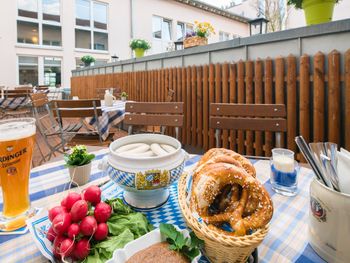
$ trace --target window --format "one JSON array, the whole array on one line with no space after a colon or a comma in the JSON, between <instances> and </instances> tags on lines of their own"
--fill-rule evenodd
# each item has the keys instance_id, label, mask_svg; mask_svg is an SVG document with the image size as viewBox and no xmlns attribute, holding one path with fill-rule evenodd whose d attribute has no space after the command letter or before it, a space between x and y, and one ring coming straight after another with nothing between
<instances>
[{"instance_id":1,"label":"window","mask_svg":"<svg viewBox=\"0 0 350 263\"><path fill-rule=\"evenodd\" d=\"M39 27L37 23L27 22L21 21L17 21L17 42L20 43L35 44L39 44Z\"/></svg>"},{"instance_id":2,"label":"window","mask_svg":"<svg viewBox=\"0 0 350 263\"><path fill-rule=\"evenodd\" d=\"M187 24L180 22L178 22L177 25L177 41L182 40L187 36L185 35L193 33L194 29L192 24Z\"/></svg>"},{"instance_id":3,"label":"window","mask_svg":"<svg viewBox=\"0 0 350 263\"><path fill-rule=\"evenodd\" d=\"M60 22L60 0L42 0L43 18L43 20Z\"/></svg>"},{"instance_id":4,"label":"window","mask_svg":"<svg viewBox=\"0 0 350 263\"><path fill-rule=\"evenodd\" d=\"M19 0L18 3L18 16L26 17L31 18L38 18L38 0Z\"/></svg>"},{"instance_id":5,"label":"window","mask_svg":"<svg viewBox=\"0 0 350 263\"><path fill-rule=\"evenodd\" d=\"M76 0L76 16L75 43L75 47L85 49L104 50L108 50L107 11L108 5L103 3L87 0Z\"/></svg>"},{"instance_id":6,"label":"window","mask_svg":"<svg viewBox=\"0 0 350 263\"><path fill-rule=\"evenodd\" d=\"M18 58L19 72L19 85L23 85L27 84L38 85L38 58L36 57L27 57L21 56Z\"/></svg>"},{"instance_id":7,"label":"window","mask_svg":"<svg viewBox=\"0 0 350 263\"><path fill-rule=\"evenodd\" d=\"M60 0L18 0L17 33L17 42L19 43L35 45L56 46L62 46L61 34L60 13Z\"/></svg>"},{"instance_id":8,"label":"window","mask_svg":"<svg viewBox=\"0 0 350 263\"><path fill-rule=\"evenodd\" d=\"M164 52L168 49L167 48L172 40L172 22L171 20L156 16L152 16L152 28L153 34L152 49L153 53L157 53Z\"/></svg>"},{"instance_id":9,"label":"window","mask_svg":"<svg viewBox=\"0 0 350 263\"><path fill-rule=\"evenodd\" d=\"M18 85L32 84L33 86L40 85L44 85L55 86L61 84L61 58L55 57L44 57L18 56Z\"/></svg>"},{"instance_id":10,"label":"window","mask_svg":"<svg viewBox=\"0 0 350 263\"><path fill-rule=\"evenodd\" d=\"M62 84L61 83L61 59L59 58L49 57L45 57L44 60L44 85L54 86Z\"/></svg>"},{"instance_id":11,"label":"window","mask_svg":"<svg viewBox=\"0 0 350 263\"><path fill-rule=\"evenodd\" d=\"M230 34L225 32L220 31L219 34L219 41L225 41L230 40Z\"/></svg>"},{"instance_id":12,"label":"window","mask_svg":"<svg viewBox=\"0 0 350 263\"><path fill-rule=\"evenodd\" d=\"M43 25L43 45L57 46L61 46L61 28L56 26L47 25Z\"/></svg>"}]
</instances>

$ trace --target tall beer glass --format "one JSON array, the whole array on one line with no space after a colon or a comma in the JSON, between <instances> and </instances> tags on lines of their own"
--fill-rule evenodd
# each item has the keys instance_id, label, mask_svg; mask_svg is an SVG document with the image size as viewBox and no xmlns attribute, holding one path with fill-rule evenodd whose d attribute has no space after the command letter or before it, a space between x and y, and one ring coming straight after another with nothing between
<instances>
[{"instance_id":1,"label":"tall beer glass","mask_svg":"<svg viewBox=\"0 0 350 263\"><path fill-rule=\"evenodd\" d=\"M18 118L16 119L8 119L0 121L0 175L3 200L3 210L0 219L0 228L4 229L4 225L14 219L25 216L30 212L29 185L29 182L31 163L36 131L35 119L31 118Z\"/></svg>"}]
</instances>

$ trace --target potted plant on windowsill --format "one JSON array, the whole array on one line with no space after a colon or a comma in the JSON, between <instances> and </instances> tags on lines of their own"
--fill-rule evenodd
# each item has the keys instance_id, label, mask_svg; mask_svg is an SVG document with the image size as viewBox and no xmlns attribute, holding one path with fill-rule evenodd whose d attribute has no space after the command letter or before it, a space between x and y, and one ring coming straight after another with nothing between
<instances>
[{"instance_id":1,"label":"potted plant on windowsill","mask_svg":"<svg viewBox=\"0 0 350 263\"><path fill-rule=\"evenodd\" d=\"M91 66L91 64L95 62L95 58L89 55L86 55L82 57L81 60L84 64L84 66L89 67L87 66Z\"/></svg>"},{"instance_id":2,"label":"potted plant on windowsill","mask_svg":"<svg viewBox=\"0 0 350 263\"><path fill-rule=\"evenodd\" d=\"M121 100L125 102L126 101L128 96L126 92L122 92L121 95Z\"/></svg>"},{"instance_id":3,"label":"potted plant on windowsill","mask_svg":"<svg viewBox=\"0 0 350 263\"><path fill-rule=\"evenodd\" d=\"M340 1L341 0L288 0L288 5L296 6L294 7L297 9L303 9L305 14L306 23L307 25L311 25L329 22L332 21L332 20L334 5Z\"/></svg>"},{"instance_id":4,"label":"potted plant on windowsill","mask_svg":"<svg viewBox=\"0 0 350 263\"><path fill-rule=\"evenodd\" d=\"M151 46L146 40L140 39L133 39L130 43L130 48L134 51L136 59L144 56L145 51L150 49L151 47Z\"/></svg>"},{"instance_id":5,"label":"potted plant on windowsill","mask_svg":"<svg viewBox=\"0 0 350 263\"><path fill-rule=\"evenodd\" d=\"M194 32L186 34L186 36L184 40L184 48L186 48L203 45L207 45L208 43L208 38L211 34L215 34L215 32L213 26L208 22L203 22L199 23L198 21L195 21L195 27L196 25Z\"/></svg>"},{"instance_id":6,"label":"potted plant on windowsill","mask_svg":"<svg viewBox=\"0 0 350 263\"><path fill-rule=\"evenodd\" d=\"M91 171L91 166L92 162L91 161L95 158L95 154L89 154L85 145L77 145L72 148L70 153L69 154L65 154L64 159L69 170L70 178L71 176L71 181L80 186L85 184L88 183L90 177Z\"/></svg>"}]
</instances>

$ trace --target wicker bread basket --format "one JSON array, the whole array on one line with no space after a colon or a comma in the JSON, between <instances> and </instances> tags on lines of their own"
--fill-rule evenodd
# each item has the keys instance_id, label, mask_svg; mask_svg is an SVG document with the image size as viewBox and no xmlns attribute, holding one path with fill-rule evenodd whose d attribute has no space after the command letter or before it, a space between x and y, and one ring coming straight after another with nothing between
<instances>
[{"instance_id":1,"label":"wicker bread basket","mask_svg":"<svg viewBox=\"0 0 350 263\"><path fill-rule=\"evenodd\" d=\"M188 48L196 46L207 45L208 43L208 39L205 37L193 36L184 39L184 48Z\"/></svg>"},{"instance_id":2,"label":"wicker bread basket","mask_svg":"<svg viewBox=\"0 0 350 263\"><path fill-rule=\"evenodd\" d=\"M188 174L184 173L179 180L178 187L178 197L181 210L187 225L194 231L198 238L204 240L204 252L211 262L216 263L246 262L247 258L249 257L256 247L258 247L268 233L268 226L265 227L256 231L250 235L248 235L237 237L226 235L210 229L205 223L200 223L193 215L186 201L187 196L186 192L187 178Z\"/></svg>"}]
</instances>

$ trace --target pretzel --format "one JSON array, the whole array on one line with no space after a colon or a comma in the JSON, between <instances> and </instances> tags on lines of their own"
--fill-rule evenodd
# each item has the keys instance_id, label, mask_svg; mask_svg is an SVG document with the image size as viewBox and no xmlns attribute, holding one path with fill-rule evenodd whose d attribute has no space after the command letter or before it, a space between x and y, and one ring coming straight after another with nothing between
<instances>
[{"instance_id":1,"label":"pretzel","mask_svg":"<svg viewBox=\"0 0 350 263\"><path fill-rule=\"evenodd\" d=\"M199 214L206 223L212 228L230 235L240 236L246 234L247 230L252 230L260 228L264 226L270 221L273 211L272 203L268 193L257 179L255 179L255 170L248 160L234 152L223 149L212 149L206 153L200 161L194 172L193 179L193 189L191 199L191 209ZM221 229L216 226L224 222L229 223L234 232L228 232ZM214 215L210 214L209 207L216 202L220 213Z\"/></svg>"}]
</instances>

